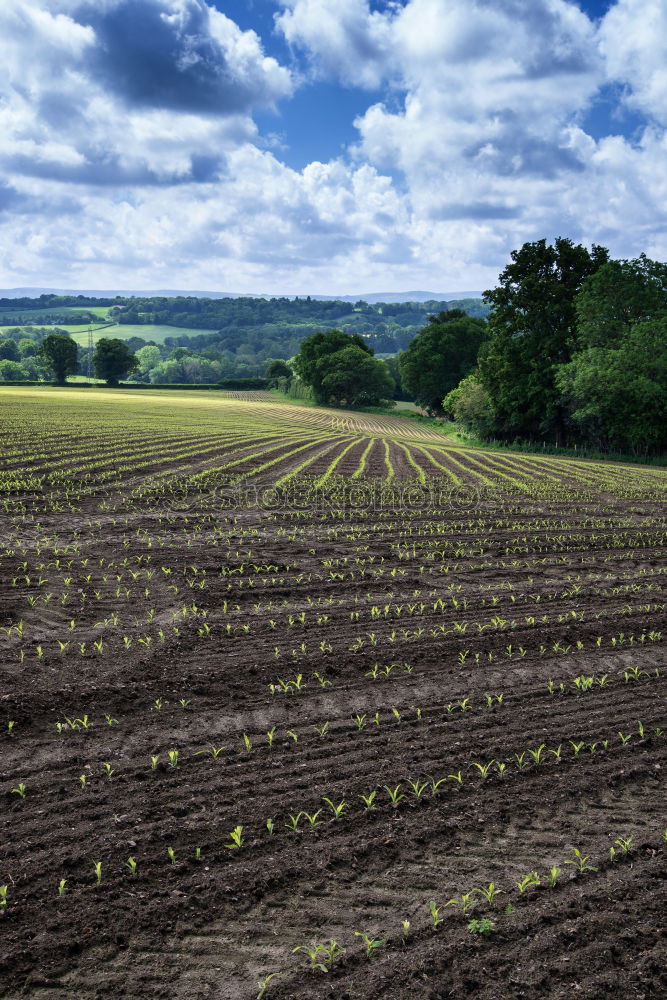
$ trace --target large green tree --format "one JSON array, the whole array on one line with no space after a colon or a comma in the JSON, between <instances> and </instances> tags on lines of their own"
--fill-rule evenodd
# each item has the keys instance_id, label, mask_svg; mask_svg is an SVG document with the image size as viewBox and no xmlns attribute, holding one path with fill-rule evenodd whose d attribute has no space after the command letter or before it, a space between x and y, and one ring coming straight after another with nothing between
<instances>
[{"instance_id":1,"label":"large green tree","mask_svg":"<svg viewBox=\"0 0 667 1000\"><path fill-rule=\"evenodd\" d=\"M659 453L667 447L667 316L635 324L610 347L589 347L575 354L573 360L559 369L556 380L570 414L570 418L584 443L606 450L611 449L637 454Z\"/></svg>"},{"instance_id":2,"label":"large green tree","mask_svg":"<svg viewBox=\"0 0 667 1000\"><path fill-rule=\"evenodd\" d=\"M342 369L352 356L348 355L341 359L332 357L348 348L355 347L358 353L352 357L358 359L362 353L372 359L373 351L359 334L348 335L339 329L316 333L302 341L299 351L293 359L293 368L301 380L312 389L315 400L321 403L329 403L333 394L337 400L344 398L349 402L353 402L343 392ZM335 374L330 380L327 387L324 386L324 379Z\"/></svg>"},{"instance_id":3,"label":"large green tree","mask_svg":"<svg viewBox=\"0 0 667 1000\"><path fill-rule=\"evenodd\" d=\"M479 350L487 335L486 322L482 319L469 316L460 309L453 309L430 317L427 326L422 329L399 357L399 365L403 388L412 395L419 404L430 413L442 414L442 398L458 385L460 381L474 369Z\"/></svg>"},{"instance_id":4,"label":"large green tree","mask_svg":"<svg viewBox=\"0 0 667 1000\"><path fill-rule=\"evenodd\" d=\"M139 367L139 363L136 357L129 349L126 343L119 339L101 338L97 343L93 357L95 376L106 381L108 386L117 386L120 380Z\"/></svg>"},{"instance_id":5,"label":"large green tree","mask_svg":"<svg viewBox=\"0 0 667 1000\"><path fill-rule=\"evenodd\" d=\"M371 356L356 345L351 345L325 357L321 369L324 373L322 380L322 392L324 401L334 405L377 405L390 398L394 390L394 383L385 364Z\"/></svg>"},{"instance_id":6,"label":"large green tree","mask_svg":"<svg viewBox=\"0 0 667 1000\"><path fill-rule=\"evenodd\" d=\"M39 353L51 369L57 385L64 385L68 374L76 374L78 370L78 348L76 342L67 336L56 334L50 334L44 338L40 346Z\"/></svg>"},{"instance_id":7,"label":"large green tree","mask_svg":"<svg viewBox=\"0 0 667 1000\"><path fill-rule=\"evenodd\" d=\"M608 261L608 250L595 244L591 250L559 237L551 246L544 239L526 244L511 254L511 262L500 275L500 285L484 293L484 298L492 307L489 319L490 338L480 352L479 363L480 378L489 395L494 410L497 433L511 437L540 437L562 443L565 431L565 413L555 378L559 366L569 362L577 342L577 319L575 299L584 282Z\"/></svg>"},{"instance_id":8,"label":"large green tree","mask_svg":"<svg viewBox=\"0 0 667 1000\"><path fill-rule=\"evenodd\" d=\"M578 346L582 349L589 347L609 347L618 346L636 324L656 319L667 314L667 264L649 259L644 254L633 260L609 260L584 281L575 301L577 320Z\"/></svg>"}]
</instances>

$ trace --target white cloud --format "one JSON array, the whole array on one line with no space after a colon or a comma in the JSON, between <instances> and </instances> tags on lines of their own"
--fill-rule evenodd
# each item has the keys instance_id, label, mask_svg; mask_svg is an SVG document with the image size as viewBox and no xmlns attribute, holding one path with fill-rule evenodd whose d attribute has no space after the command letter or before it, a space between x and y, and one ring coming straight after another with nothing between
<instances>
[{"instance_id":1,"label":"white cloud","mask_svg":"<svg viewBox=\"0 0 667 1000\"><path fill-rule=\"evenodd\" d=\"M605 58L609 77L628 86L625 99L630 106L667 126L667 4L662 0L619 0L605 16L600 27L600 48Z\"/></svg>"},{"instance_id":2,"label":"white cloud","mask_svg":"<svg viewBox=\"0 0 667 1000\"><path fill-rule=\"evenodd\" d=\"M203 0L15 0L11 5L0 2L0 33L5 40L0 88L0 284L142 287L206 287L235 291L299 293L421 288L437 290L491 286L512 249L529 240L560 235L607 244L615 254L667 257L665 140L667 12L662 0L620 0L597 26L570 0L406 0L373 10L365 0L282 0L275 23L296 53L305 53L311 79L324 78L366 90L369 105L357 120L358 142L345 157L295 170L281 162L282 149L269 150L252 117L254 109L290 99L298 74L266 54L262 41ZM625 100L649 122L632 142L620 135L594 139L583 127L601 87L617 84L624 88Z\"/></svg>"}]
</instances>

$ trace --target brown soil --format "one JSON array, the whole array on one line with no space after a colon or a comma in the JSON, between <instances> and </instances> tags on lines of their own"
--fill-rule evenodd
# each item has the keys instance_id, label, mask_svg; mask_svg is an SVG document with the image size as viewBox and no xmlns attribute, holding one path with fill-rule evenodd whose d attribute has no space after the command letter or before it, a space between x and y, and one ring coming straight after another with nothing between
<instances>
[{"instance_id":1,"label":"brown soil","mask_svg":"<svg viewBox=\"0 0 667 1000\"><path fill-rule=\"evenodd\" d=\"M580 494L579 500L458 499L443 509L343 514L338 510L218 511L216 498L174 499L167 508L128 502L103 511L91 498L87 510L8 518L0 575L2 589L0 718L0 884L7 884L7 908L0 912L0 996L55 1000L111 997L240 1000L257 996L261 979L275 972L264 996L278 1000L414 1000L473 997L482 1000L598 1000L665 997L665 826L664 515L656 505ZM346 950L329 972L311 971L302 945L334 941ZM448 900L492 883L503 892L489 904L479 893L469 915ZM296 833L286 828L290 815L321 810L312 829L302 814ZM368 960L357 931L384 942ZM519 894L516 881L536 871L542 883ZM472 919L493 921L490 937L469 932ZM230 830L243 826L243 847L229 850ZM301 676L303 690L281 693L279 684ZM594 869L578 873L573 848L580 850ZM572 681L581 675L599 679L583 692ZM338 821L323 798L346 804ZM432 928L429 901L440 908L441 925ZM437 789L411 790L457 772ZM385 785L406 796L393 808ZM360 796L377 791L373 809L365 809ZM561 868L554 887L545 880L551 867ZM102 884L95 885L94 863L102 861ZM485 779L474 766L494 761ZM201 749L224 746L215 760ZM66 723L88 717L90 729ZM544 743L542 764L530 756Z\"/></svg>"}]
</instances>

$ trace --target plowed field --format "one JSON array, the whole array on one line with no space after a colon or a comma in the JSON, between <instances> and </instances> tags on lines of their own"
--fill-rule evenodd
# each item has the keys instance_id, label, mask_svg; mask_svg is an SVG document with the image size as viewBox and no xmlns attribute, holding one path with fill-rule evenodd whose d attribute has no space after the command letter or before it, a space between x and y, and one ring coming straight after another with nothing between
<instances>
[{"instance_id":1,"label":"plowed field","mask_svg":"<svg viewBox=\"0 0 667 1000\"><path fill-rule=\"evenodd\" d=\"M445 436L409 421L280 404L265 394L7 390L0 395L4 442L0 481L3 530L0 545L0 996L58 1000L101 998L419 1000L448 997L499 1000L662 998L667 994L664 912L667 857L665 662L665 472L656 468L522 456L451 447Z\"/></svg>"}]
</instances>

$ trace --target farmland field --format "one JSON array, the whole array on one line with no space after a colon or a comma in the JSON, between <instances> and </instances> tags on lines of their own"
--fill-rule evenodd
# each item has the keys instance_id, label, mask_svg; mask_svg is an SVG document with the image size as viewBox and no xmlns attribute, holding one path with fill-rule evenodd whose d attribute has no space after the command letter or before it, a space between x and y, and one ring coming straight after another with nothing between
<instances>
[{"instance_id":1,"label":"farmland field","mask_svg":"<svg viewBox=\"0 0 667 1000\"><path fill-rule=\"evenodd\" d=\"M653 467L588 462L467 449L407 419L280 404L268 393L2 389L0 700L0 996L54 1000L123 998L339 1000L545 1000L665 997L664 913L667 855L665 666L665 470Z\"/></svg>"}]
</instances>

